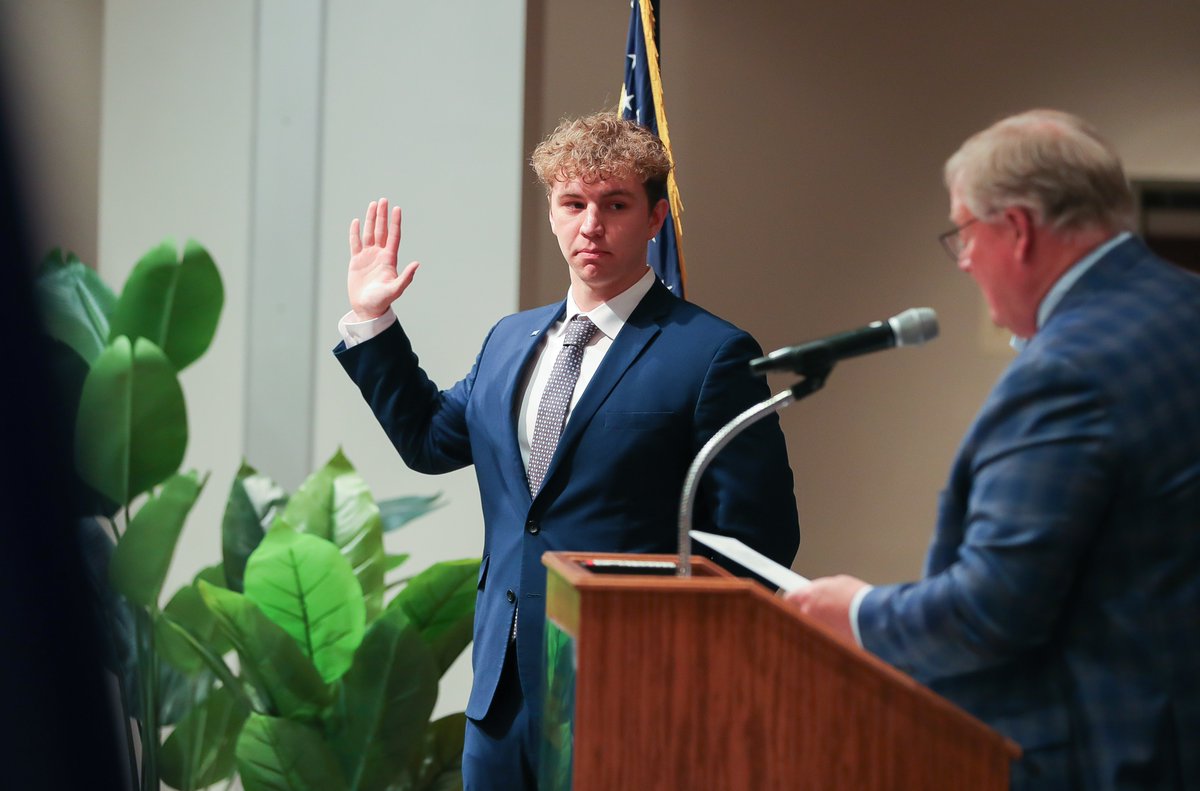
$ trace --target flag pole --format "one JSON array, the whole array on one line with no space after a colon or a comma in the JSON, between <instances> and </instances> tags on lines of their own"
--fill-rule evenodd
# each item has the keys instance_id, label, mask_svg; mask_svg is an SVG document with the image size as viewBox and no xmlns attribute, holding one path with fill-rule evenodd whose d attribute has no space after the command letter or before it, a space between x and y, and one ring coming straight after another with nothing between
<instances>
[{"instance_id":1,"label":"flag pole","mask_svg":"<svg viewBox=\"0 0 1200 791\"><path fill-rule=\"evenodd\" d=\"M668 199L671 210L680 277L681 289L686 293L687 277L682 244L683 231L682 226L682 214L684 209L677 183L675 173L673 152L671 147L663 94L658 48L655 38L656 22L650 0L634 0L638 3L642 24L642 31L649 69L649 76L659 136L663 143L672 164L672 169L668 175L667 186Z\"/></svg>"}]
</instances>

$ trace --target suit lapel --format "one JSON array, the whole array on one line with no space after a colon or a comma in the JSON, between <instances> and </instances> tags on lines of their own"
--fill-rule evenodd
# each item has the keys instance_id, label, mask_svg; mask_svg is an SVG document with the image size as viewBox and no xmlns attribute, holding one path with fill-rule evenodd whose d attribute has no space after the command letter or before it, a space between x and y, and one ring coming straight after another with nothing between
<instances>
[{"instance_id":1,"label":"suit lapel","mask_svg":"<svg viewBox=\"0 0 1200 791\"><path fill-rule=\"evenodd\" d=\"M549 481L554 474L564 453L576 443L610 393L630 367L661 331L661 319L671 308L675 297L657 279L651 289L639 304L618 334L570 415L546 474L545 481Z\"/></svg>"}]
</instances>

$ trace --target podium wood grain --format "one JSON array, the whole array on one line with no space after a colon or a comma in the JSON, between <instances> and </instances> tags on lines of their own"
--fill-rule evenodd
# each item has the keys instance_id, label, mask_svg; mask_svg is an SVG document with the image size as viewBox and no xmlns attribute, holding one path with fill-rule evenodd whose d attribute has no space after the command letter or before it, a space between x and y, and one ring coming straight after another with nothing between
<instances>
[{"instance_id":1,"label":"podium wood grain","mask_svg":"<svg viewBox=\"0 0 1200 791\"><path fill-rule=\"evenodd\" d=\"M628 789L741 789L965 790L1008 789L1009 762L1019 755L1018 747L960 709L861 649L842 643L821 626L799 615L756 583L736 578L702 558L694 558L693 578L590 574L577 561L624 556L549 552L542 559L548 568L547 615L575 640L577 656L573 791ZM636 556L640 559L671 560L671 556Z\"/></svg>"}]
</instances>

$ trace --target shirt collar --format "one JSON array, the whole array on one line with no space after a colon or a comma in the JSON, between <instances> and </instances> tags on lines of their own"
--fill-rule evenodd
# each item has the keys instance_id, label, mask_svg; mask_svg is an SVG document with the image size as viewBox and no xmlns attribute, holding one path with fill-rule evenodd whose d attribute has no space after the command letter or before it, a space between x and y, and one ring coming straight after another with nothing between
<instances>
[{"instance_id":1,"label":"shirt collar","mask_svg":"<svg viewBox=\"0 0 1200 791\"><path fill-rule=\"evenodd\" d=\"M1047 293L1039 305L1037 317L1037 326L1040 330L1061 300L1076 282L1105 255L1119 244L1125 241L1133 235L1127 231L1118 234L1095 248L1076 263L1059 278Z\"/></svg>"},{"instance_id":2,"label":"shirt collar","mask_svg":"<svg viewBox=\"0 0 1200 791\"><path fill-rule=\"evenodd\" d=\"M648 267L640 279L624 291L598 306L588 313L584 313L607 338L614 339L639 304L653 285L655 278L653 271ZM574 299L572 293L568 290L564 322L569 322L573 317L582 313Z\"/></svg>"},{"instance_id":3,"label":"shirt collar","mask_svg":"<svg viewBox=\"0 0 1200 791\"><path fill-rule=\"evenodd\" d=\"M1101 258L1114 248L1131 237L1133 233L1126 231L1118 234L1097 246L1069 268L1053 285L1040 302L1037 314L1037 329L1040 330L1054 310L1069 291ZM1029 340L1014 336L1010 344L1019 351L1024 348Z\"/></svg>"}]
</instances>

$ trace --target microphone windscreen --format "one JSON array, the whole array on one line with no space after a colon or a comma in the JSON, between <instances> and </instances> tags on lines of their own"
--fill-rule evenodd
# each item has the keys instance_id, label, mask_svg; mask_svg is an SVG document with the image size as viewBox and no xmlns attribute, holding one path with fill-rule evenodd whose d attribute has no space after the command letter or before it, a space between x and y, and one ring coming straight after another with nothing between
<instances>
[{"instance_id":1,"label":"microphone windscreen","mask_svg":"<svg viewBox=\"0 0 1200 791\"><path fill-rule=\"evenodd\" d=\"M888 320L896 339L896 346L903 346L920 345L937 337L939 330L936 312L932 309L927 307L908 309Z\"/></svg>"}]
</instances>

